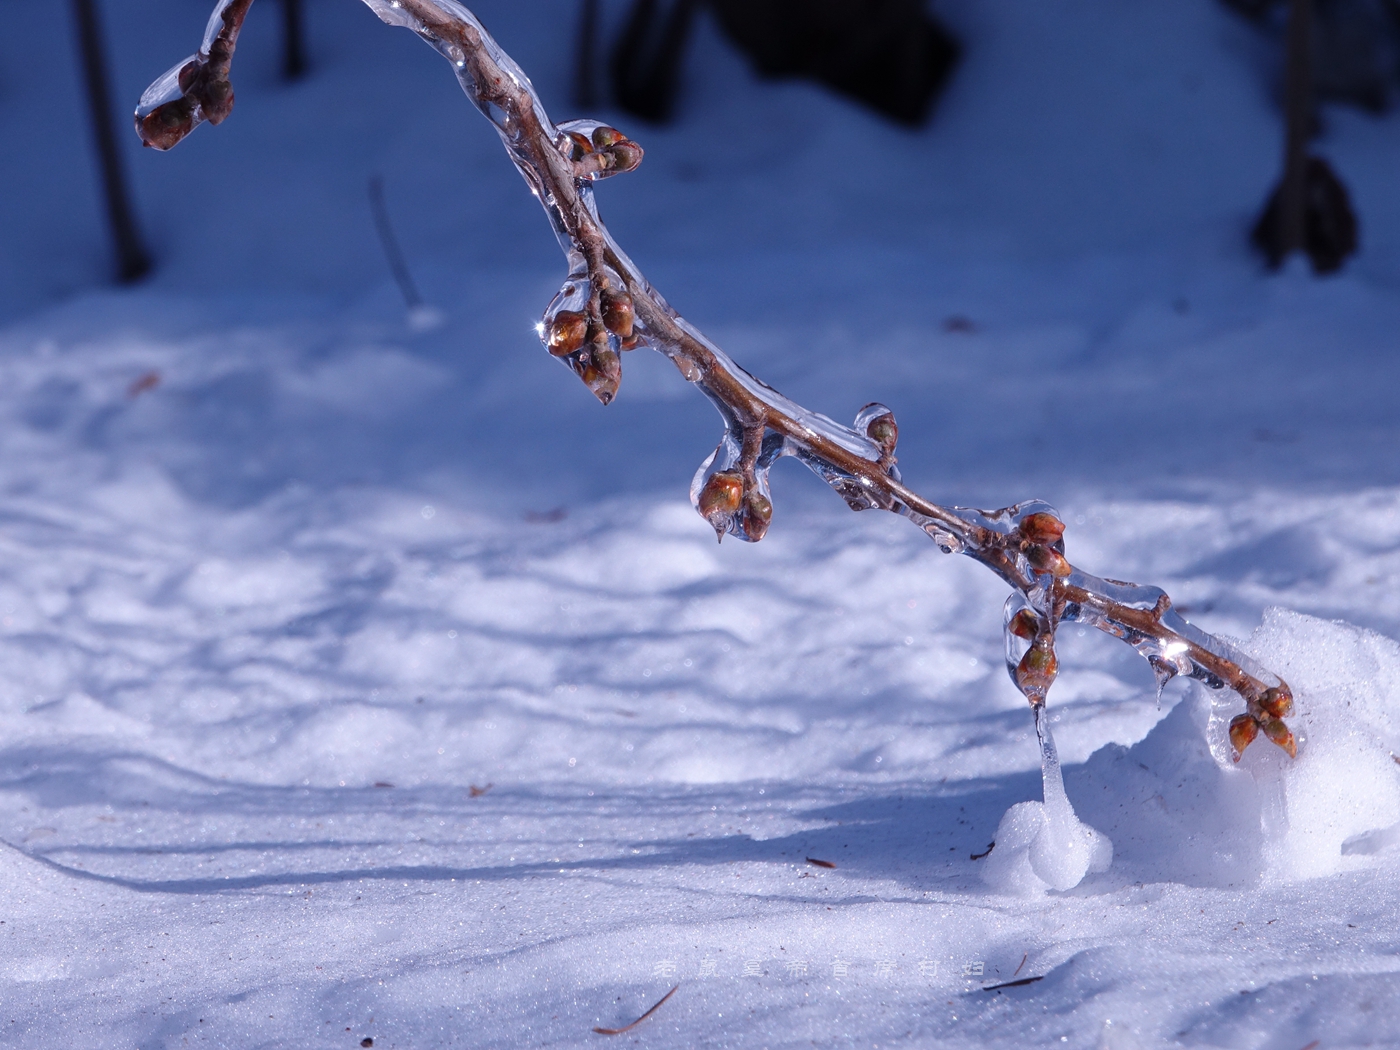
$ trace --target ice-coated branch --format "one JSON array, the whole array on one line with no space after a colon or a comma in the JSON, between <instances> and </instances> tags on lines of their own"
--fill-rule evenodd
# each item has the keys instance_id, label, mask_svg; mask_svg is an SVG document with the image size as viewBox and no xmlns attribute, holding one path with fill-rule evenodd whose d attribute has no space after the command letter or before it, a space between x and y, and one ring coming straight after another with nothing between
<instances>
[{"instance_id":1,"label":"ice-coated branch","mask_svg":"<svg viewBox=\"0 0 1400 1050\"><path fill-rule=\"evenodd\" d=\"M1054 632L1061 621L1084 623L1124 640L1148 660L1160 686L1179 674L1239 693L1247 708L1229 727L1236 758L1260 733L1293 755L1295 739L1283 720L1293 705L1289 686L1231 646L1185 622L1162 590L1095 577L1076 568L1065 558L1064 525L1050 506L1035 500L992 512L940 506L906 488L895 463L898 427L891 411L878 403L863 408L850 428L801 407L749 374L673 310L614 241L598 215L593 189L596 180L632 170L642 161L642 148L615 129L591 119L554 125L524 72L503 52L472 13L452 0L363 0L384 22L413 30L450 62L467 96L496 128L511 158L545 209L569 263L569 274L538 328L547 350L571 368L605 406L616 396L621 378L621 353L646 345L663 354L712 401L725 422L724 437L693 479L692 502L721 538L727 533L748 541L762 540L773 515L768 471L779 458L794 455L858 510L878 508L908 517L946 552L964 553L992 569L1014 590L1005 611L1007 666L1012 678L1039 714L1058 671ZM135 117L145 144L168 150L205 119L219 124L234 104L228 73L238 33L252 0L218 0L200 52L148 88Z\"/></svg>"}]
</instances>

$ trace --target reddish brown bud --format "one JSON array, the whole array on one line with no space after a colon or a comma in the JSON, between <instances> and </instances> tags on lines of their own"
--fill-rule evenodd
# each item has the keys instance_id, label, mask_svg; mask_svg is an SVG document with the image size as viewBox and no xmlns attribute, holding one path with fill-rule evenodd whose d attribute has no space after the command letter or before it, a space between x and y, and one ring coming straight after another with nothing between
<instances>
[{"instance_id":1,"label":"reddish brown bud","mask_svg":"<svg viewBox=\"0 0 1400 1050\"><path fill-rule=\"evenodd\" d=\"M1229 737L1234 753L1234 760L1238 763L1246 748L1257 738L1260 726L1253 716L1243 713L1232 720L1229 727Z\"/></svg>"},{"instance_id":2,"label":"reddish brown bud","mask_svg":"<svg viewBox=\"0 0 1400 1050\"><path fill-rule=\"evenodd\" d=\"M605 292L601 297L601 311L604 324L608 330L621 337L626 338L632 336L635 321L634 302L627 292Z\"/></svg>"},{"instance_id":3,"label":"reddish brown bud","mask_svg":"<svg viewBox=\"0 0 1400 1050\"><path fill-rule=\"evenodd\" d=\"M586 316L580 312L564 310L558 312L550 324L547 339L548 350L552 355L562 357L576 352L582 348L587 340L588 324Z\"/></svg>"},{"instance_id":4,"label":"reddish brown bud","mask_svg":"<svg viewBox=\"0 0 1400 1050\"><path fill-rule=\"evenodd\" d=\"M1033 703L1044 698L1058 673L1058 661L1053 649L1047 644L1037 644L1027 651L1018 665L1016 673L1016 681L1019 688Z\"/></svg>"},{"instance_id":5,"label":"reddish brown bud","mask_svg":"<svg viewBox=\"0 0 1400 1050\"><path fill-rule=\"evenodd\" d=\"M620 359L610 348L594 344L590 353L585 355L579 370L579 376L604 406L608 405L615 397L620 385L621 371Z\"/></svg>"},{"instance_id":6,"label":"reddish brown bud","mask_svg":"<svg viewBox=\"0 0 1400 1050\"><path fill-rule=\"evenodd\" d=\"M1068 577L1073 570L1067 560L1051 547L1032 544L1026 547L1025 552L1027 559L1036 570L1050 574L1058 578Z\"/></svg>"},{"instance_id":7,"label":"reddish brown bud","mask_svg":"<svg viewBox=\"0 0 1400 1050\"><path fill-rule=\"evenodd\" d=\"M888 413L878 417L870 422L866 429L866 435L880 446L883 453L887 456L892 455L896 447L898 439L898 426L893 414Z\"/></svg>"},{"instance_id":8,"label":"reddish brown bud","mask_svg":"<svg viewBox=\"0 0 1400 1050\"><path fill-rule=\"evenodd\" d=\"M568 132L567 136L572 142L572 155L570 159L576 161L593 152L593 145L588 137L578 132Z\"/></svg>"},{"instance_id":9,"label":"reddish brown bud","mask_svg":"<svg viewBox=\"0 0 1400 1050\"><path fill-rule=\"evenodd\" d=\"M1291 691L1285 683L1277 687L1270 688L1260 697L1259 704L1268 714L1278 719L1287 717L1292 712L1293 700Z\"/></svg>"},{"instance_id":10,"label":"reddish brown bud","mask_svg":"<svg viewBox=\"0 0 1400 1050\"><path fill-rule=\"evenodd\" d=\"M729 524L741 505L743 490L743 479L739 473L731 471L721 471L712 475L702 488L697 501L698 512L711 524L721 539Z\"/></svg>"},{"instance_id":11,"label":"reddish brown bud","mask_svg":"<svg viewBox=\"0 0 1400 1050\"><path fill-rule=\"evenodd\" d=\"M644 151L639 145L631 141L623 141L609 148L609 152L613 158L612 171L619 173L630 172L640 166L644 156Z\"/></svg>"},{"instance_id":12,"label":"reddish brown bud","mask_svg":"<svg viewBox=\"0 0 1400 1050\"><path fill-rule=\"evenodd\" d=\"M773 510L771 501L755 488L747 493L744 502L744 515L741 523L745 534L750 541L757 542L765 536L771 522Z\"/></svg>"},{"instance_id":13,"label":"reddish brown bud","mask_svg":"<svg viewBox=\"0 0 1400 1050\"><path fill-rule=\"evenodd\" d=\"M592 133L591 145L601 150L612 146L620 142L627 141L625 136L615 128L604 125L594 129ZM579 134L577 137L582 138Z\"/></svg>"},{"instance_id":14,"label":"reddish brown bud","mask_svg":"<svg viewBox=\"0 0 1400 1050\"><path fill-rule=\"evenodd\" d=\"M1064 523L1050 513L1040 512L1029 515L1021 520L1019 527L1021 534L1031 543L1047 546L1053 545L1062 538L1065 530Z\"/></svg>"},{"instance_id":15,"label":"reddish brown bud","mask_svg":"<svg viewBox=\"0 0 1400 1050\"><path fill-rule=\"evenodd\" d=\"M188 97L180 97L159 106L135 122L137 131L144 145L163 151L171 149L197 126L194 113L194 104Z\"/></svg>"},{"instance_id":16,"label":"reddish brown bud","mask_svg":"<svg viewBox=\"0 0 1400 1050\"><path fill-rule=\"evenodd\" d=\"M1264 719L1261 727L1266 737L1273 743L1288 753L1291 757L1296 758L1297 750L1294 735L1282 720L1277 718Z\"/></svg>"},{"instance_id":17,"label":"reddish brown bud","mask_svg":"<svg viewBox=\"0 0 1400 1050\"><path fill-rule=\"evenodd\" d=\"M1034 639L1039 632L1039 621L1037 615L1028 609L1021 609L1012 617L1006 628L1015 636L1029 640Z\"/></svg>"}]
</instances>

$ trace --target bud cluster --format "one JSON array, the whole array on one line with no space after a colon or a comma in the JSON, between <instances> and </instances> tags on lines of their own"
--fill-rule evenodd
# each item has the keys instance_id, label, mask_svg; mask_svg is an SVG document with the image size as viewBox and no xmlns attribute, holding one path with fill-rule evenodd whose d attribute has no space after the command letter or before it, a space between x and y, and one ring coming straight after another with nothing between
<instances>
[{"instance_id":1,"label":"bud cluster","mask_svg":"<svg viewBox=\"0 0 1400 1050\"><path fill-rule=\"evenodd\" d=\"M616 396L621 377L619 350L631 350L642 343L636 329L635 306L620 277L610 269L604 269L591 281L581 274L570 277L547 310L540 328L541 339L550 354L566 362L601 401L606 405ZM591 291L595 282L601 286L595 306Z\"/></svg>"},{"instance_id":2,"label":"bud cluster","mask_svg":"<svg viewBox=\"0 0 1400 1050\"><path fill-rule=\"evenodd\" d=\"M1047 512L1037 512L1026 516L1018 522L1018 546L1027 561L1036 572L1050 575L1056 578L1064 578L1071 574L1072 568L1063 553L1063 537L1065 526L1055 515Z\"/></svg>"},{"instance_id":3,"label":"bud cluster","mask_svg":"<svg viewBox=\"0 0 1400 1050\"><path fill-rule=\"evenodd\" d=\"M564 137L559 148L574 165L574 176L592 181L635 170L643 160L644 152L641 146L613 127L593 120L574 120L558 126Z\"/></svg>"},{"instance_id":4,"label":"bud cluster","mask_svg":"<svg viewBox=\"0 0 1400 1050\"><path fill-rule=\"evenodd\" d=\"M1015 684L1035 707L1043 704L1058 673L1058 662L1054 647L1054 634L1046 618L1028 605L1023 595L1016 593L1009 598L1004 612L1007 668ZM1024 649L1022 643L1030 643Z\"/></svg>"},{"instance_id":5,"label":"bud cluster","mask_svg":"<svg viewBox=\"0 0 1400 1050\"><path fill-rule=\"evenodd\" d=\"M1235 717L1229 725L1229 735L1236 763L1240 760L1245 750L1262 732L1266 738L1293 757L1297 755L1297 740L1283 720L1291 713L1293 704L1291 690L1284 683L1266 690L1256 699L1250 702L1248 712Z\"/></svg>"},{"instance_id":6,"label":"bud cluster","mask_svg":"<svg viewBox=\"0 0 1400 1050\"><path fill-rule=\"evenodd\" d=\"M773 507L763 479L756 472L748 479L740 469L725 469L710 474L700 487L695 502L697 510L715 530L720 541L727 531L751 542L760 541L766 534L772 519Z\"/></svg>"}]
</instances>

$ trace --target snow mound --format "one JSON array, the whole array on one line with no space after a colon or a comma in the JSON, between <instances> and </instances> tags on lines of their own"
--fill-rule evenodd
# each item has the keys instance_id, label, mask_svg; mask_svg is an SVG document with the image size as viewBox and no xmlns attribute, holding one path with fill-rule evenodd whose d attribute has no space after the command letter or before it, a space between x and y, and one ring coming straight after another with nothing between
<instances>
[{"instance_id":1,"label":"snow mound","mask_svg":"<svg viewBox=\"0 0 1400 1050\"><path fill-rule=\"evenodd\" d=\"M1084 818L1113 838L1116 849L1116 875L1133 880L1220 886L1305 879L1373 866L1396 856L1400 830L1400 726L1393 704L1400 695L1400 645L1370 630L1271 608L1246 648L1266 666L1283 676L1295 690L1295 713L1289 720L1300 740L1299 756L1292 761L1278 749L1256 741L1237 765L1233 760L1226 733L1229 720L1241 709L1236 695L1197 687L1136 746L1108 745L1069 775L1069 791Z\"/></svg>"},{"instance_id":2,"label":"snow mound","mask_svg":"<svg viewBox=\"0 0 1400 1050\"><path fill-rule=\"evenodd\" d=\"M1280 609L1270 609L1248 645L1251 652L1291 683L1295 693L1297 715L1290 721L1302 741L1298 758L1292 762L1276 749L1251 747L1240 764L1258 786L1266 865L1272 876L1307 878L1368 865L1369 858L1400 842L1400 726L1400 644L1378 634L1340 622L1330 622ZM1212 717L1212 748L1221 751L1221 715Z\"/></svg>"},{"instance_id":3,"label":"snow mound","mask_svg":"<svg viewBox=\"0 0 1400 1050\"><path fill-rule=\"evenodd\" d=\"M1009 893L1032 896L1049 889L1068 890L1080 884L1087 874L1107 871L1112 864L1113 850L1111 839L1078 819L1065 791L1062 768L1044 707L1036 709L1037 729L1041 746L1043 802L1022 802L1010 808L999 823L991 860L983 869L983 879L994 888Z\"/></svg>"},{"instance_id":4,"label":"snow mound","mask_svg":"<svg viewBox=\"0 0 1400 1050\"><path fill-rule=\"evenodd\" d=\"M1074 888L1090 873L1104 872L1111 866L1113 852L1112 842L1104 835L1078 819L1065 798L1056 803L1024 802L1011 807L1001 819L996 834L996 845L983 870L983 879L996 890L1022 895L1033 895L1049 889L1066 890Z\"/></svg>"}]
</instances>

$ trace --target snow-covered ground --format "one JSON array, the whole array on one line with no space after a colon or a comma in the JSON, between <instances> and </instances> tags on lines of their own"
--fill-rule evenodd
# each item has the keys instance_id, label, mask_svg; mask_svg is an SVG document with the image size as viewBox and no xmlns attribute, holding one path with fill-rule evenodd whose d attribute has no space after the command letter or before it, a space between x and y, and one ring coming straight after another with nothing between
<instances>
[{"instance_id":1,"label":"snow-covered ground","mask_svg":"<svg viewBox=\"0 0 1400 1050\"><path fill-rule=\"evenodd\" d=\"M664 360L631 354L619 400L606 410L540 349L531 327L563 273L543 216L438 57L350 0L309 3L315 75L290 89L276 81L276 5L255 8L236 65L238 112L167 155L129 152L159 272L137 290L101 290L106 252L67 32L47 6L0 0L0 420L0 1042L25 1048L599 1046L678 983L678 993L625 1041L660 1046L1224 1047L1245 1050L1400 1046L1400 538L1400 196L1400 120L1329 111L1323 147L1353 189L1364 250L1339 278L1263 274L1243 235L1274 177L1280 132L1260 43L1209 0L942 0L969 53L930 130L896 131L810 86L757 82L706 26L692 58L681 122L657 131L611 114L649 149L644 167L599 191L612 231L674 304L756 373L808 406L843 419L879 399L900 416L902 469L915 488L943 502L996 506L1038 495L1066 515L1071 559L1093 572L1165 586L1194 623L1238 638L1297 687L1305 750L1295 764L1261 742L1236 769L1220 753L1230 699L1173 683L1158 705L1148 668L1125 646L1067 629L1052 706L1071 802L1115 847L1114 866L1068 892L1016 897L988 887L982 855L1008 807L1041 795L1032 719L1001 666L1000 583L889 515L853 515L796 465L776 471L776 523L762 545L722 544L684 500L691 473L719 436L719 420ZM196 44L206 13L195 0L106 3L122 103ZM473 7L531 74L557 120L567 117L573 2L486 0ZM412 333L376 242L364 188L379 173L417 280L448 323Z\"/></svg>"}]
</instances>

